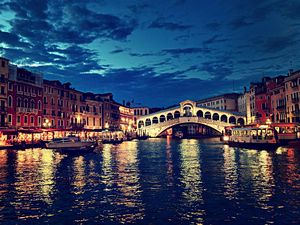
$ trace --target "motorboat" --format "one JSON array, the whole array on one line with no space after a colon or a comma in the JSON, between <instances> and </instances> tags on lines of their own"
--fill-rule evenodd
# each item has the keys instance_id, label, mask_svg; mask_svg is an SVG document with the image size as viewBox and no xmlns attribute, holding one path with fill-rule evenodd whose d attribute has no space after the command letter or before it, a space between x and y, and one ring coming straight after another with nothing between
<instances>
[{"instance_id":1,"label":"motorboat","mask_svg":"<svg viewBox=\"0 0 300 225\"><path fill-rule=\"evenodd\" d=\"M81 140L80 137L74 136L66 136L68 137L59 138L55 138L50 142L46 143L46 147L50 149L62 150L67 151L90 151L94 150L97 144L97 142L90 140Z\"/></svg>"}]
</instances>

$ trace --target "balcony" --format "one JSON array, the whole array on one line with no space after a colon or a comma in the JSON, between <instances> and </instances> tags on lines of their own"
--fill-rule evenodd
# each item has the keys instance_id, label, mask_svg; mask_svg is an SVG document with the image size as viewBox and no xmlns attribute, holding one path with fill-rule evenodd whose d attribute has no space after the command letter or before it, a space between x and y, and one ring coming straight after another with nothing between
<instances>
[{"instance_id":1,"label":"balcony","mask_svg":"<svg viewBox=\"0 0 300 225\"><path fill-rule=\"evenodd\" d=\"M292 103L299 103L299 98L297 96L296 98L292 98Z\"/></svg>"},{"instance_id":2,"label":"balcony","mask_svg":"<svg viewBox=\"0 0 300 225\"><path fill-rule=\"evenodd\" d=\"M30 93L28 92L24 92L24 95L29 97L30 95Z\"/></svg>"},{"instance_id":3,"label":"balcony","mask_svg":"<svg viewBox=\"0 0 300 225\"><path fill-rule=\"evenodd\" d=\"M38 114L38 110L36 109L27 108L21 107L17 107L17 113L29 113Z\"/></svg>"}]
</instances>

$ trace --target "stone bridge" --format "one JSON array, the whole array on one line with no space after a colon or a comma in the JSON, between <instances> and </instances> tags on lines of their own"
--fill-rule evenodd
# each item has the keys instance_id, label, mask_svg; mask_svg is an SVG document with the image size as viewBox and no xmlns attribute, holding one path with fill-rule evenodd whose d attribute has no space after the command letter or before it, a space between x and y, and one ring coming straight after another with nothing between
<instances>
[{"instance_id":1,"label":"stone bridge","mask_svg":"<svg viewBox=\"0 0 300 225\"><path fill-rule=\"evenodd\" d=\"M232 112L210 108L208 108L201 106L197 106L196 102L185 100L187 101L181 102L179 106L160 111L158 112L140 117L137 122L138 130L138 135L146 135L152 137L156 137L158 136L168 129L176 125L181 124L189 124L187 123L199 124L207 126L221 133L223 132L226 126L239 125L245 125L245 116L240 114L236 112Z\"/></svg>"}]
</instances>

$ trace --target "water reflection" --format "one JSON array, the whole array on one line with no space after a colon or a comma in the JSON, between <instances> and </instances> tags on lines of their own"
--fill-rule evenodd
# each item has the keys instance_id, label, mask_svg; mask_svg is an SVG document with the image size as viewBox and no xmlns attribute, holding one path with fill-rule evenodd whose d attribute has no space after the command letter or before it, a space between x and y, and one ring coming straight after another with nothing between
<instances>
[{"instance_id":1,"label":"water reflection","mask_svg":"<svg viewBox=\"0 0 300 225\"><path fill-rule=\"evenodd\" d=\"M224 154L223 152L224 160L224 167L223 167L225 178L224 186L225 190L224 194L227 199L232 200L237 198L238 188L238 177L236 161L235 150L227 145L224 145Z\"/></svg>"},{"instance_id":2,"label":"water reflection","mask_svg":"<svg viewBox=\"0 0 300 225\"><path fill-rule=\"evenodd\" d=\"M106 186L105 190L108 192L106 200L123 210L117 212L113 214L114 219L120 223L131 223L142 219L144 215L144 208L143 203L141 199L141 190L137 154L137 142L125 142L117 148L116 146L104 146L103 151L103 174L104 182ZM109 192L117 192L117 194L113 194Z\"/></svg>"},{"instance_id":3,"label":"water reflection","mask_svg":"<svg viewBox=\"0 0 300 225\"><path fill-rule=\"evenodd\" d=\"M241 163L245 172L242 172L241 175L243 177L243 181L251 184L251 192L255 198L259 206L264 209L272 208L273 206L269 204L269 202L274 193L274 185L275 187L273 172L273 168L272 159L270 153L266 151L245 150L241 156Z\"/></svg>"},{"instance_id":4,"label":"water reflection","mask_svg":"<svg viewBox=\"0 0 300 225\"><path fill-rule=\"evenodd\" d=\"M199 153L200 149L199 142L196 140L183 139L179 146L179 150L181 159L181 168L180 172L181 178L180 177L181 186L183 189L182 195L183 199L183 203L185 207L189 207L189 211L180 212L182 217L185 219L192 219L199 223L203 222L204 211L201 205L205 202L203 202L202 194L203 190L202 186L201 175L200 158Z\"/></svg>"}]
</instances>

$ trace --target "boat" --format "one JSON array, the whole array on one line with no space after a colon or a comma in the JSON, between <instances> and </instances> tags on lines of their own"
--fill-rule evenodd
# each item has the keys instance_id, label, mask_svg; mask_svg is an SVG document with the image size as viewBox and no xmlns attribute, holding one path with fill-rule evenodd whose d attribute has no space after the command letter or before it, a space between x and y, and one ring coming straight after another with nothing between
<instances>
[{"instance_id":1,"label":"boat","mask_svg":"<svg viewBox=\"0 0 300 225\"><path fill-rule=\"evenodd\" d=\"M225 134L223 138L223 142L229 145L229 146L236 147L252 149L275 149L280 146L282 145L278 140L278 135L274 128L267 125L260 125L262 126L234 127L230 127L230 129L225 129Z\"/></svg>"},{"instance_id":2,"label":"boat","mask_svg":"<svg viewBox=\"0 0 300 225\"><path fill-rule=\"evenodd\" d=\"M46 143L46 148L58 150L66 152L74 152L78 151L83 152L93 151L97 145L98 144L94 141L88 140L81 140L79 137L75 136L66 136L68 137L60 138L55 138L50 142Z\"/></svg>"}]
</instances>

